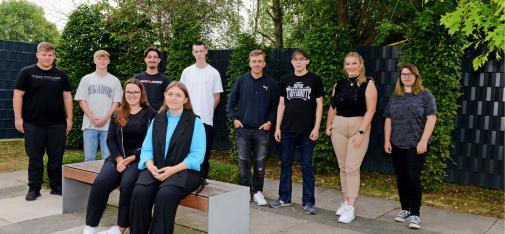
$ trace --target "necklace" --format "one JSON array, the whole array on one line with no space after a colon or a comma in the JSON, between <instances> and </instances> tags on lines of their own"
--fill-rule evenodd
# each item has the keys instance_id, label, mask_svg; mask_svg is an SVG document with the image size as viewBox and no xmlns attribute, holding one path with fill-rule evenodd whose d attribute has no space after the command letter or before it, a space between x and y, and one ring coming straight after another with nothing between
<instances>
[{"instance_id":1,"label":"necklace","mask_svg":"<svg viewBox=\"0 0 505 234\"><path fill-rule=\"evenodd\" d=\"M349 83L350 86L352 87L356 85L357 83L357 77L353 77L351 78L347 77L347 79ZM351 80L352 79L354 80Z\"/></svg>"}]
</instances>

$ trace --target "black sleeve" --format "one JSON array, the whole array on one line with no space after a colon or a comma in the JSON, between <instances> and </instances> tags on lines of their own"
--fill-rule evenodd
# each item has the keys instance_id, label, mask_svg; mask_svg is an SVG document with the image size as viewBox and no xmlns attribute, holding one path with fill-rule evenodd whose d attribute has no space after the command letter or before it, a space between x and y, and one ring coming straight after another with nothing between
<instances>
[{"instance_id":1,"label":"black sleeve","mask_svg":"<svg viewBox=\"0 0 505 234\"><path fill-rule=\"evenodd\" d=\"M272 90L270 99L269 116L268 118L269 120L272 124L272 126L275 126L276 117L279 98L278 86L274 80L274 85L272 85Z\"/></svg>"},{"instance_id":2,"label":"black sleeve","mask_svg":"<svg viewBox=\"0 0 505 234\"><path fill-rule=\"evenodd\" d=\"M109 150L110 154L110 156L115 160L119 156L123 157L120 148L117 133L116 116L116 112L111 119L109 126L107 137L107 146Z\"/></svg>"},{"instance_id":3,"label":"black sleeve","mask_svg":"<svg viewBox=\"0 0 505 234\"><path fill-rule=\"evenodd\" d=\"M236 111L236 106L238 98L239 87L239 83L241 78L240 75L235 81L234 85L228 97L226 108L227 113L230 120L233 121L238 118Z\"/></svg>"},{"instance_id":4,"label":"black sleeve","mask_svg":"<svg viewBox=\"0 0 505 234\"><path fill-rule=\"evenodd\" d=\"M29 76L28 74L27 69L23 69L18 73L14 89L23 90L21 91L26 91L28 88L29 83L28 80Z\"/></svg>"},{"instance_id":5,"label":"black sleeve","mask_svg":"<svg viewBox=\"0 0 505 234\"><path fill-rule=\"evenodd\" d=\"M62 77L62 87L63 91L65 91L70 92L71 90L71 85L69 79L69 78L66 73L63 72Z\"/></svg>"},{"instance_id":6,"label":"black sleeve","mask_svg":"<svg viewBox=\"0 0 505 234\"><path fill-rule=\"evenodd\" d=\"M318 76L317 77L317 82L316 80L318 88L317 87L316 91L317 89L316 98L322 97L324 93L324 87L322 82L322 78Z\"/></svg>"}]
</instances>

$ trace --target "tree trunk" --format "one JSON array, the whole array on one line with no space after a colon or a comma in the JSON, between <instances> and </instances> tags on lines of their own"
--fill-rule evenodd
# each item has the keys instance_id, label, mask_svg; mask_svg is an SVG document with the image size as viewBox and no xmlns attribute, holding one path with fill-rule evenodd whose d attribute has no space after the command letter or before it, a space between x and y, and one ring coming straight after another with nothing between
<instances>
[{"instance_id":1,"label":"tree trunk","mask_svg":"<svg viewBox=\"0 0 505 234\"><path fill-rule=\"evenodd\" d=\"M275 35L275 40L276 48L283 48L283 34L282 9L280 5L280 0L273 0L273 4L272 8L273 14L273 19Z\"/></svg>"},{"instance_id":2,"label":"tree trunk","mask_svg":"<svg viewBox=\"0 0 505 234\"><path fill-rule=\"evenodd\" d=\"M346 0L336 0L337 2L337 21L339 26L344 26L347 22Z\"/></svg>"}]
</instances>

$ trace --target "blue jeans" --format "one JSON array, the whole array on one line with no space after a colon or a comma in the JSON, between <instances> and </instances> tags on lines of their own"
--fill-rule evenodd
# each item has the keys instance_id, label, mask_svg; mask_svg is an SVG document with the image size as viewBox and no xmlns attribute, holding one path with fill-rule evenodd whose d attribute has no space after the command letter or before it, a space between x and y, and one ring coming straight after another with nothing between
<instances>
[{"instance_id":1,"label":"blue jeans","mask_svg":"<svg viewBox=\"0 0 505 234\"><path fill-rule=\"evenodd\" d=\"M239 161L240 175L240 179L239 184L245 186L250 187L250 192L254 194L259 191L263 191L265 169L264 166L265 159L268 153L269 144L268 131L251 128L236 128L237 140L237 148ZM252 160L254 163L254 175L251 183L251 174L250 165Z\"/></svg>"},{"instance_id":2,"label":"blue jeans","mask_svg":"<svg viewBox=\"0 0 505 234\"><path fill-rule=\"evenodd\" d=\"M93 129L84 129L83 132L83 144L84 149L85 161L89 161L96 160L96 155L98 147L98 145L100 145L101 155L102 155L102 159L106 159L110 154L107 145L107 135L108 131L99 130Z\"/></svg>"},{"instance_id":3,"label":"blue jeans","mask_svg":"<svg viewBox=\"0 0 505 234\"><path fill-rule=\"evenodd\" d=\"M314 145L314 141L310 140L308 134L302 134L282 133L281 138L280 149L281 171L279 189L279 199L290 204L291 200L292 186L292 167L295 149L298 145L300 153L300 159L303 182L303 190L302 201L303 205L315 205L315 199L314 195L315 187L315 180L312 165L312 157Z\"/></svg>"}]
</instances>

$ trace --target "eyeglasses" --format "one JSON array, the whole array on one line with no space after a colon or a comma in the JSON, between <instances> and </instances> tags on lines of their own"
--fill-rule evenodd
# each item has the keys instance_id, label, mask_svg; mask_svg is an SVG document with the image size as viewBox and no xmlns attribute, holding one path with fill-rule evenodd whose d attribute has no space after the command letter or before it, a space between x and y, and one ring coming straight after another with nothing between
<instances>
[{"instance_id":1,"label":"eyeglasses","mask_svg":"<svg viewBox=\"0 0 505 234\"><path fill-rule=\"evenodd\" d=\"M402 73L399 75L403 78L413 78L416 76L412 73Z\"/></svg>"},{"instance_id":2,"label":"eyeglasses","mask_svg":"<svg viewBox=\"0 0 505 234\"><path fill-rule=\"evenodd\" d=\"M306 58L300 59L294 59L293 57L292 61L295 62L302 62L308 60Z\"/></svg>"},{"instance_id":3,"label":"eyeglasses","mask_svg":"<svg viewBox=\"0 0 505 234\"><path fill-rule=\"evenodd\" d=\"M126 91L125 94L131 96L137 96L141 94L141 91Z\"/></svg>"}]
</instances>

